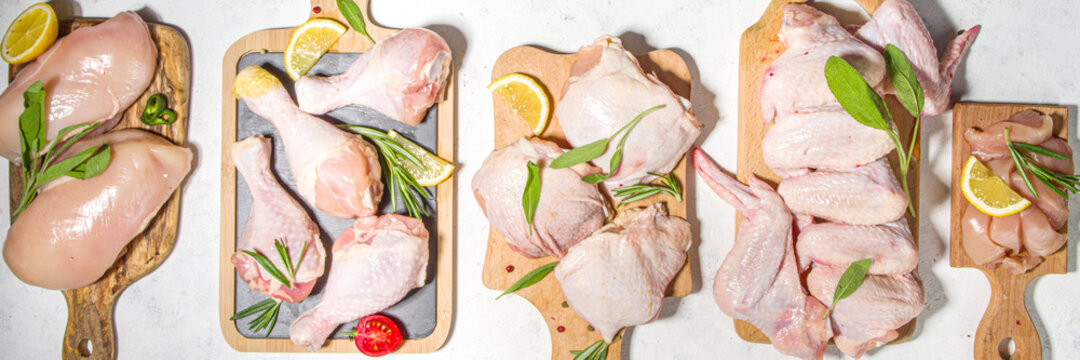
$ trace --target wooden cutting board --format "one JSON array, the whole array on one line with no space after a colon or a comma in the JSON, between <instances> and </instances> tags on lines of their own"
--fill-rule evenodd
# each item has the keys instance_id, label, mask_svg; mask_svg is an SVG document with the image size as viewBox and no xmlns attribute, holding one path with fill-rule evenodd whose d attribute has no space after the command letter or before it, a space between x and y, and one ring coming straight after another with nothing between
<instances>
[{"instance_id":1,"label":"wooden cutting board","mask_svg":"<svg viewBox=\"0 0 1080 360\"><path fill-rule=\"evenodd\" d=\"M173 194L143 232L129 243L114 265L96 282L83 288L63 291L68 307L68 321L64 337L62 354L65 359L81 358L107 360L116 358L116 343L113 315L116 299L125 288L157 267L167 257L174 247L180 210L181 186ZM158 61L155 75L149 87L137 101L123 113L123 117L113 129L138 128L159 134L182 146L186 143L190 94L191 62L189 46L183 35L176 29L167 25L148 23L150 33L158 48ZM177 121L171 125L148 126L139 119L148 97L157 93L165 94L169 100L169 106L176 112ZM21 200L23 187L20 166L10 162L9 168L10 190L10 208L14 209ZM78 28L96 25L106 19L78 18L61 21L58 35L63 36ZM10 66L9 81L13 79L20 66Z\"/></svg>"},{"instance_id":2,"label":"wooden cutting board","mask_svg":"<svg viewBox=\"0 0 1080 360\"><path fill-rule=\"evenodd\" d=\"M1039 335L1031 320L1024 300L1027 287L1032 280L1044 274L1065 274L1067 266L1067 246L1052 254L1030 271L1021 275L1013 275L1000 266L992 270L974 263L963 250L961 222L964 210L968 204L959 188L964 165L971 154L970 146L962 135L965 130L974 126L981 128L1006 120L1012 115L1023 110L1034 109L1049 115L1054 119L1056 136L1068 140L1068 108L1061 106L1010 104L957 103L953 111L953 126L952 181L950 243L950 266L976 268L983 272L991 284L991 295L988 307L978 327L974 341L974 358L978 360L987 359L1000 359L999 345L1011 338L1015 345L1015 350L1010 359L1042 359L1042 350Z\"/></svg>"},{"instance_id":3,"label":"wooden cutting board","mask_svg":"<svg viewBox=\"0 0 1080 360\"><path fill-rule=\"evenodd\" d=\"M562 306L566 300L554 275L549 275L537 284L514 293L529 300L540 312L548 326L552 341L552 359L569 359L575 357L569 351L582 350L601 339L599 332L589 330L589 324L575 314L571 308ZM577 54L560 54L529 46L519 46L504 52L495 62L492 72L492 80L513 72L524 73L537 79L550 93L552 100L561 99L564 85ZM488 243L482 274L483 284L493 290L503 291L527 273L540 266L558 260L552 257L529 259L510 249L500 232L490 227ZM689 99L691 78L687 65L679 55L669 50L655 50L637 57L645 73L653 73L676 94ZM533 132L504 103L493 95L494 115L494 148L501 148ZM671 215L686 218L686 204L666 195L648 198L622 207L626 209L645 206L663 201ZM687 263L671 282L665 294L670 297L684 297L692 291L692 275ZM547 127L541 137L555 142L565 148L569 147L554 111ZM680 184L685 184L686 167L683 159L673 171ZM610 346L608 359L620 359L622 341L617 341ZM692 194L684 194L684 199L692 198ZM506 271L510 265L514 271ZM558 331L559 326L564 328L563 332Z\"/></svg>"},{"instance_id":4,"label":"wooden cutting board","mask_svg":"<svg viewBox=\"0 0 1080 360\"><path fill-rule=\"evenodd\" d=\"M236 249L236 171L228 150L237 138L237 101L231 92L241 58L246 54L260 52L284 52L294 28L281 28L264 30L249 34L234 42L226 52L223 61L222 101L221 216L222 221L220 251L219 279L219 321L226 341L236 350L246 352L310 352L304 348L296 346L287 338L249 338L242 335L237 329L234 321L228 319L235 314L235 270L229 259ZM436 296L435 327L432 333L424 338L404 340L395 353L425 353L434 351L441 347L449 334L453 308L454 185L455 176L436 186L436 213L437 229L433 232L437 235L436 254L431 255L431 261L436 261ZM451 68L445 97L437 105L437 155L453 163L456 103L454 72ZM329 49L330 53L358 53L366 51L373 46L364 36L350 29ZM348 25L338 9L334 0L311 0L310 18L329 18ZM398 31L376 25L369 15L368 0L354 0L364 15L367 32L377 41ZM358 353L354 343L348 339L331 339L317 352ZM339 234L329 234L333 238Z\"/></svg>"},{"instance_id":5,"label":"wooden cutting board","mask_svg":"<svg viewBox=\"0 0 1080 360\"><path fill-rule=\"evenodd\" d=\"M783 16L782 10L784 5L790 3L802 3L806 0L772 0L759 21L747 29L741 37L740 46L739 100L738 179L745 183L753 175L775 185L779 183L780 178L769 169L764 162L761 150L762 140L770 125L766 125L762 118L759 97L759 93L765 71L784 50L784 45L777 36ZM899 136L906 144L911 135L914 120L895 98L891 96L886 99L899 131ZM912 157L912 164L907 177L911 197L916 213L920 213L919 208L920 141L921 135L914 138L916 143ZM770 343L769 339L759 330L747 321L735 320L736 331L743 340L758 343ZM916 319L898 329L899 337L890 344L904 342L914 334ZM855 0L868 14L872 14L884 0ZM919 222L907 214L914 242L918 247ZM894 171L899 178L898 163L895 150L889 156ZM742 215L737 213L736 228L741 221Z\"/></svg>"}]
</instances>

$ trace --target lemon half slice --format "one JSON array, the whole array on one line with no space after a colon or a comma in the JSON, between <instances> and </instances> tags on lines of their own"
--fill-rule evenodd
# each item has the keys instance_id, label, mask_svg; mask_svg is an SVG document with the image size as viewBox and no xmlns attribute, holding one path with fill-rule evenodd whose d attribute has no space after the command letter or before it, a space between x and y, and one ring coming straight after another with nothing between
<instances>
[{"instance_id":1,"label":"lemon half slice","mask_svg":"<svg viewBox=\"0 0 1080 360\"><path fill-rule=\"evenodd\" d=\"M25 63L35 59L44 52L56 41L58 33L58 20L52 7L45 3L38 3L32 5L23 11L12 23L5 34L1 45L2 51L1 55L4 61L13 64Z\"/></svg>"},{"instance_id":2,"label":"lemon half slice","mask_svg":"<svg viewBox=\"0 0 1080 360\"><path fill-rule=\"evenodd\" d=\"M536 79L522 73L511 73L497 79L488 85L488 89L510 107L513 113L522 119L533 131L534 135L539 135L543 132L547 125L551 110L550 108L549 95Z\"/></svg>"},{"instance_id":3,"label":"lemon half slice","mask_svg":"<svg viewBox=\"0 0 1080 360\"><path fill-rule=\"evenodd\" d=\"M1016 214L1028 207L1032 203L1010 188L1005 181L991 172L989 168L977 160L974 156L970 156L964 167L961 180L961 187L963 194L968 201L980 211L991 216L1002 217Z\"/></svg>"},{"instance_id":4,"label":"lemon half slice","mask_svg":"<svg viewBox=\"0 0 1080 360\"><path fill-rule=\"evenodd\" d=\"M425 187L438 185L450 177L453 173L455 167L447 161L429 152L420 146L391 129L387 134L390 138L396 141L410 153L417 157L427 169L422 169L411 162L406 160L402 161L401 166L410 174L414 177L418 184Z\"/></svg>"},{"instance_id":5,"label":"lemon half slice","mask_svg":"<svg viewBox=\"0 0 1080 360\"><path fill-rule=\"evenodd\" d=\"M284 54L284 61L287 74L294 80L298 79L314 66L321 57L347 30L344 25L334 20L317 18L309 20L294 30Z\"/></svg>"}]
</instances>

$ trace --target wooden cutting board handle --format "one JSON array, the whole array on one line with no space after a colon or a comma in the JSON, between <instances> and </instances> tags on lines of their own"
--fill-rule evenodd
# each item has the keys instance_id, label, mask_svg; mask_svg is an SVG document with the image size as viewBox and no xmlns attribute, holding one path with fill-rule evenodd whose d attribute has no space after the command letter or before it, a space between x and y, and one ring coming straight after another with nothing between
<instances>
[{"instance_id":1,"label":"wooden cutting board handle","mask_svg":"<svg viewBox=\"0 0 1080 360\"><path fill-rule=\"evenodd\" d=\"M113 318L115 299L115 294L99 294L98 283L90 286L73 290L63 291L65 296L69 313L67 326L65 331L62 355L64 359L112 360L116 358L116 336Z\"/></svg>"},{"instance_id":2,"label":"wooden cutting board handle","mask_svg":"<svg viewBox=\"0 0 1080 360\"><path fill-rule=\"evenodd\" d=\"M992 292L988 307L978 327L974 344L974 359L979 360L1004 359L1042 359L1041 344L1038 333L1031 320L1024 300L1027 286L1036 275L1028 274L1013 277L1000 267L994 270L990 270L980 267L990 282ZM1007 345L1001 344L1011 338L1015 346L1015 351L1009 356Z\"/></svg>"}]
</instances>

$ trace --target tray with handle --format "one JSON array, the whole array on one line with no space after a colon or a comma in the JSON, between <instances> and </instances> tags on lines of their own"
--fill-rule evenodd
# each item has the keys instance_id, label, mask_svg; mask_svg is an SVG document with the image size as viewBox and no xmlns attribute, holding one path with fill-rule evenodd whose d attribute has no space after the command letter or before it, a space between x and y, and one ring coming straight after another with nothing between
<instances>
[{"instance_id":1,"label":"tray with handle","mask_svg":"<svg viewBox=\"0 0 1080 360\"><path fill-rule=\"evenodd\" d=\"M222 220L219 271L219 320L225 340L236 350L248 352L308 352L305 348L294 345L288 337L288 325L302 311L318 302L325 279L320 280L311 296L303 302L282 307L277 325L269 335L253 333L243 326L249 319L229 320L235 313L264 298L239 281L229 257L236 251L236 239L250 208L250 194L242 178L238 176L228 150L233 143L253 135L271 136L274 153L272 166L281 182L295 194L294 182L284 159L284 149L272 125L254 114L232 95L231 88L237 72L249 64L260 65L275 74L291 92L292 82L283 70L283 54L294 28L260 30L240 38L227 51L223 60L222 101L222 157L221 212ZM399 303L383 312L399 322L406 339L395 353L420 353L436 351L448 336L452 313L453 269L453 189L455 178L451 178L435 187L434 201L427 201L431 214L423 219L431 237L430 257L425 285L409 294ZM394 129L446 160L453 162L455 98L452 69L445 97L430 109L424 121L415 128L392 120L366 107L348 107L336 110L323 117L333 122L341 120L386 130ZM328 75L343 72L359 54L373 46L363 35L349 29L311 70L312 74ZM319 226L328 256L333 240L353 221L334 218L308 207L309 213ZM331 18L343 24L348 24L332 0L311 0L310 18ZM353 321L342 326L318 352L358 352L351 339L341 334ZM367 13L367 0L357 0L356 4L362 10L367 32L377 41L398 31L373 24ZM392 212L385 190L379 214Z\"/></svg>"},{"instance_id":2,"label":"tray with handle","mask_svg":"<svg viewBox=\"0 0 1080 360\"><path fill-rule=\"evenodd\" d=\"M1043 262L1024 274L1013 275L1000 266L992 270L974 263L963 250L961 221L967 202L959 188L964 165L971 153L970 146L962 135L965 130L973 126L982 128L1007 119L1012 115L1023 110L1033 109L1050 115L1056 125L1054 135L1068 140L1068 109L1062 106L1011 104L959 103L953 109L952 158L952 182L950 234L950 266L957 267L977 268L986 276L991 285L991 295L988 306L981 320L974 337L974 359L1002 359L999 346L1010 339L1015 343L1015 350L1008 359L1042 359L1042 350L1039 335L1032 321L1024 300L1027 287L1032 280L1044 274L1065 274L1067 265L1067 246L1046 257Z\"/></svg>"},{"instance_id":3,"label":"tray with handle","mask_svg":"<svg viewBox=\"0 0 1080 360\"><path fill-rule=\"evenodd\" d=\"M167 258L175 245L180 210L181 186L171 196L149 223L144 231L129 243L116 261L98 281L81 288L63 291L68 308L68 320L63 342L62 354L65 359L92 359L107 360L116 358L117 341L113 318L116 300L124 289L156 268ZM181 146L186 144L190 96L191 58L188 42L178 29L163 24L147 23L152 38L158 50L158 59L154 76L147 90L123 114L121 119L113 129L138 128L158 134ZM177 121L170 125L146 125L141 122L140 115L149 97L159 92L169 98L169 105L176 113ZM10 194L10 205L13 210L21 199L23 186L20 166L11 163L9 168ZM96 25L106 19L92 18L77 18L60 21L58 35L63 36L78 28ZM20 67L14 65L9 68L9 80L13 79Z\"/></svg>"},{"instance_id":4,"label":"tray with handle","mask_svg":"<svg viewBox=\"0 0 1080 360\"><path fill-rule=\"evenodd\" d=\"M573 359L572 350L582 350L601 339L599 332L589 330L588 323L576 315L571 308L562 306L566 298L553 274L534 285L516 292L535 306L547 323L552 341L552 359ZM492 72L493 80L510 73L518 72L534 77L547 89L556 106L577 54L559 54L531 46L519 46L506 51L495 62ZM496 229L490 227L487 249L482 272L482 283L490 289L504 291L523 275L540 266L556 260L551 257L529 259L510 249L503 237ZM680 55L668 50L655 50L637 57L645 73L654 73L678 95L689 99L691 79L688 67ZM510 108L493 96L494 108L494 148L501 148L526 135L532 135L532 129L511 112ZM668 286L665 295L669 297L684 297L692 291L692 277L688 261ZM667 195L648 198L622 207L635 208L663 201L671 215L686 218L686 204ZM569 148L554 112L541 137L555 142L565 148ZM684 158L673 171L678 181L685 185L686 173L686 162ZM608 359L620 358L622 340L613 343L609 348ZM508 273L507 266L513 266L515 270ZM688 194L684 194L685 200L692 197ZM557 330L561 325L565 331Z\"/></svg>"},{"instance_id":5,"label":"tray with handle","mask_svg":"<svg viewBox=\"0 0 1080 360\"><path fill-rule=\"evenodd\" d=\"M745 30L740 41L738 151L737 178L744 183L753 175L775 185L781 179L766 166L760 150L763 138L769 127L762 119L759 94L765 71L784 50L784 45L777 36L783 17L783 6L790 3L804 3L806 0L771 0L760 20ZM911 139L911 132L915 120L894 97L888 97L886 101L898 129L900 139ZM907 179L915 212L919 214L920 139L921 135L914 137L915 143L911 166L907 175ZM768 337L749 322L734 320L737 334L746 341L757 343L770 343ZM891 344L904 342L913 335L917 318L898 329L899 336ZM855 0L869 15L885 0ZM910 214L906 214L914 242L918 247L919 223ZM894 172L899 176L897 155L893 151L889 156ZM741 214L736 214L736 232L741 221Z\"/></svg>"}]
</instances>

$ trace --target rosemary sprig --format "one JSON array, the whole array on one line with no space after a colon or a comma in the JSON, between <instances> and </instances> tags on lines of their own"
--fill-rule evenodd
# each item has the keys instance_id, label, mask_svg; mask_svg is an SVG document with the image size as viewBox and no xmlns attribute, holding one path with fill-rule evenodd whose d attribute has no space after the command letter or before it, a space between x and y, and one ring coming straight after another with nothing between
<instances>
[{"instance_id":1,"label":"rosemary sprig","mask_svg":"<svg viewBox=\"0 0 1080 360\"><path fill-rule=\"evenodd\" d=\"M279 238L274 241L275 248L280 258L284 262L289 278L285 278L279 269L262 254L246 250L241 251L251 256L275 278L290 289L295 281L295 274L297 269L302 262L306 254L308 242L304 242L302 251L295 264L291 260L287 247L283 239ZM232 316L230 320L242 319L258 313L260 315L248 323L249 329L256 333L268 327L266 334L267 338L276 324L277 316L283 301L269 298L250 306Z\"/></svg>"},{"instance_id":2,"label":"rosemary sprig","mask_svg":"<svg viewBox=\"0 0 1080 360\"><path fill-rule=\"evenodd\" d=\"M1041 182L1047 187L1063 198L1068 199L1068 193L1080 193L1080 176L1072 174L1061 174L1047 169L1037 164L1034 158L1026 153L1033 153L1061 160L1070 160L1067 156L1056 153L1040 146L1029 144L1012 142L1009 133L1009 128L1004 129L1004 138L1011 158L1026 186L1036 199L1040 197L1030 180L1028 174ZM1069 192L1061 190L1062 187Z\"/></svg>"},{"instance_id":3,"label":"rosemary sprig","mask_svg":"<svg viewBox=\"0 0 1080 360\"><path fill-rule=\"evenodd\" d=\"M571 354L575 355L574 360L605 360L608 354L608 349L611 344L618 341L622 338L618 334L612 341L611 343L606 342L602 340L599 340L583 350L570 351Z\"/></svg>"},{"instance_id":4,"label":"rosemary sprig","mask_svg":"<svg viewBox=\"0 0 1080 360\"><path fill-rule=\"evenodd\" d=\"M368 127L356 125L342 125L341 128L362 136L373 142L378 149L383 165L383 174L388 182L388 188L392 191L391 198L393 208L397 209L397 200L399 196L410 216L418 219L429 214L424 203L417 197L417 193L425 199L432 199L431 195L424 187L420 186L412 175L406 171L402 165L404 161L408 161L426 171L426 166L415 156L384 132Z\"/></svg>"},{"instance_id":5,"label":"rosemary sprig","mask_svg":"<svg viewBox=\"0 0 1080 360\"><path fill-rule=\"evenodd\" d=\"M648 173L663 180L662 184L640 184L618 187L613 190L614 197L626 197L618 204L621 206L659 194L667 194L673 197L678 201L682 201L682 196L680 188L673 174L662 175L650 172Z\"/></svg>"}]
</instances>

